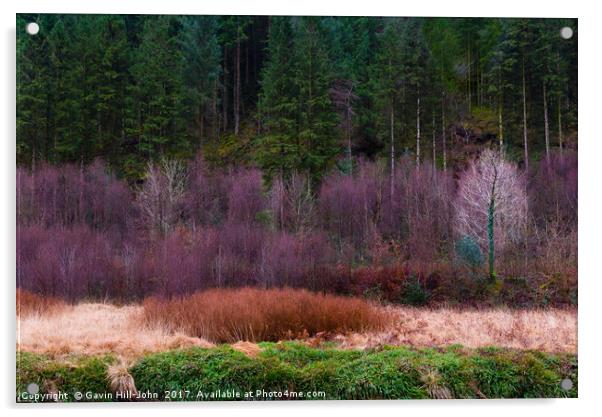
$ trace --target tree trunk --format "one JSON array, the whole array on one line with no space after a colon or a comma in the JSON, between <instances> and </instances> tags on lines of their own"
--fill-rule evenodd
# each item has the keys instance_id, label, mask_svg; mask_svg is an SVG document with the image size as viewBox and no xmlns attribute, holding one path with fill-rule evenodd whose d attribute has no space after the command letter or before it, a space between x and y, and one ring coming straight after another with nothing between
<instances>
[{"instance_id":1,"label":"tree trunk","mask_svg":"<svg viewBox=\"0 0 602 417\"><path fill-rule=\"evenodd\" d=\"M561 160L563 156L563 138L562 127L561 106L561 93L559 93L558 96L558 136L560 152Z\"/></svg>"},{"instance_id":2,"label":"tree trunk","mask_svg":"<svg viewBox=\"0 0 602 417\"><path fill-rule=\"evenodd\" d=\"M492 195L488 211L488 235L489 251L488 255L489 273L489 277L491 281L495 281L495 254L494 231L494 219L495 201L493 195Z\"/></svg>"},{"instance_id":3,"label":"tree trunk","mask_svg":"<svg viewBox=\"0 0 602 417\"><path fill-rule=\"evenodd\" d=\"M239 132L240 122L240 106L241 84L241 80L240 49L240 35L237 31L236 69L236 79L234 111L235 123L234 132L237 136Z\"/></svg>"},{"instance_id":4,"label":"tree trunk","mask_svg":"<svg viewBox=\"0 0 602 417\"><path fill-rule=\"evenodd\" d=\"M79 188L78 207L77 218L80 223L83 218L83 210L84 188L84 169L83 154L81 154L80 157L79 183Z\"/></svg>"},{"instance_id":5,"label":"tree trunk","mask_svg":"<svg viewBox=\"0 0 602 417\"><path fill-rule=\"evenodd\" d=\"M445 173L447 170L447 165L446 144L446 136L445 115L444 96L442 93L442 102L441 100L442 106L441 105L442 110L441 114L442 128L442 149L443 167Z\"/></svg>"},{"instance_id":6,"label":"tree trunk","mask_svg":"<svg viewBox=\"0 0 602 417\"><path fill-rule=\"evenodd\" d=\"M226 132L228 123L228 80L227 57L227 47L228 46L224 45L224 51L223 74L223 88L222 107L223 115L222 119L223 119L222 125L224 134Z\"/></svg>"},{"instance_id":7,"label":"tree trunk","mask_svg":"<svg viewBox=\"0 0 602 417\"><path fill-rule=\"evenodd\" d=\"M494 164L494 173L495 171L492 187L490 201L488 209L488 222L487 229L488 233L489 253L488 259L489 267L489 277L492 282L496 280L495 269L495 247L494 234L495 204L495 200L497 177L497 170Z\"/></svg>"},{"instance_id":8,"label":"tree trunk","mask_svg":"<svg viewBox=\"0 0 602 417\"><path fill-rule=\"evenodd\" d=\"M218 77L216 77L214 83L213 95L212 100L213 125L214 133L214 137L219 140L219 117L217 108L218 96Z\"/></svg>"},{"instance_id":9,"label":"tree trunk","mask_svg":"<svg viewBox=\"0 0 602 417\"><path fill-rule=\"evenodd\" d=\"M202 147L203 142L204 132L204 113L205 113L203 105L200 105L199 108L198 125L199 123L199 143Z\"/></svg>"},{"instance_id":10,"label":"tree trunk","mask_svg":"<svg viewBox=\"0 0 602 417\"><path fill-rule=\"evenodd\" d=\"M561 114L562 108L561 103L562 105L562 95L561 88L559 88L558 95L558 138L560 153L560 157L562 161L563 157L563 145L562 124L562 119ZM560 76L560 54L558 51L556 60L557 66L557 76Z\"/></svg>"},{"instance_id":11,"label":"tree trunk","mask_svg":"<svg viewBox=\"0 0 602 417\"><path fill-rule=\"evenodd\" d=\"M348 160L350 172L351 172L352 168L352 156L351 133L351 109L350 98L348 95L347 104L347 121L346 125L347 135L347 148ZM351 94L351 90L350 89L349 94L350 95Z\"/></svg>"},{"instance_id":12,"label":"tree trunk","mask_svg":"<svg viewBox=\"0 0 602 417\"><path fill-rule=\"evenodd\" d=\"M420 96L418 96L417 101L417 117L416 121L417 125L416 142L416 165L417 169L419 168L420 164Z\"/></svg>"},{"instance_id":13,"label":"tree trunk","mask_svg":"<svg viewBox=\"0 0 602 417\"><path fill-rule=\"evenodd\" d=\"M395 160L395 154L394 131L394 106L392 103L390 111L390 171L390 194L392 199L394 195L394 182Z\"/></svg>"},{"instance_id":14,"label":"tree trunk","mask_svg":"<svg viewBox=\"0 0 602 417\"><path fill-rule=\"evenodd\" d=\"M528 171L528 167L529 163L528 158L528 146L527 123L526 99L525 71L524 56L523 58L522 65L522 84L523 106L523 125L524 147L524 156L525 170Z\"/></svg>"},{"instance_id":15,"label":"tree trunk","mask_svg":"<svg viewBox=\"0 0 602 417\"><path fill-rule=\"evenodd\" d=\"M471 98L472 100L471 93L471 59L470 48L470 44L469 42L468 49L467 72L468 72L468 86L467 97L468 111L470 114L471 110Z\"/></svg>"},{"instance_id":16,"label":"tree trunk","mask_svg":"<svg viewBox=\"0 0 602 417\"><path fill-rule=\"evenodd\" d=\"M546 84L544 80L543 85L543 96L544 118L544 128L545 140L546 160L549 165L550 160L550 156L549 133L549 125L548 116L547 97L547 93Z\"/></svg>"},{"instance_id":17,"label":"tree trunk","mask_svg":"<svg viewBox=\"0 0 602 417\"><path fill-rule=\"evenodd\" d=\"M435 171L436 167L436 131L435 122L436 124L435 117L435 113L433 110L432 121L432 151L433 167L433 171Z\"/></svg>"},{"instance_id":18,"label":"tree trunk","mask_svg":"<svg viewBox=\"0 0 602 417\"><path fill-rule=\"evenodd\" d=\"M501 99L500 98L498 105L498 129L499 141L500 153L503 153L504 142L503 131L503 120Z\"/></svg>"}]
</instances>

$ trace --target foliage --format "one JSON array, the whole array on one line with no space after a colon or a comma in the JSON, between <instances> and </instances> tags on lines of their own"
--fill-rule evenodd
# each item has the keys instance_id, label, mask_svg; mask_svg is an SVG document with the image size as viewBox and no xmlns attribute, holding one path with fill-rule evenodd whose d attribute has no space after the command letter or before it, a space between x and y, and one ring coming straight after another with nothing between
<instances>
[{"instance_id":1,"label":"foliage","mask_svg":"<svg viewBox=\"0 0 602 417\"><path fill-rule=\"evenodd\" d=\"M208 152L207 159L221 162L224 150L230 150L228 164L256 164L268 179L298 171L308 175L314 187L337 162L348 172L356 157L416 155L431 131L439 165L452 166L461 163L463 150L454 149L461 138L452 128L465 125L474 141L498 140L510 155L521 157L525 130L532 160L542 151L563 150L576 146L577 115L577 20L571 19L421 18L243 16L49 15L21 14L17 16L17 157L19 164L35 165L37 161L87 163L102 156L120 176L139 182L149 161L156 161L162 156L184 158L193 156L200 146ZM37 36L29 36L22 29L28 21L37 21L41 29ZM562 26L572 26L575 35L568 41L557 35ZM529 111L525 118L520 103L524 102ZM423 139L416 140L419 126ZM521 77L525 67L524 93Z\"/></svg>"},{"instance_id":2,"label":"foliage","mask_svg":"<svg viewBox=\"0 0 602 417\"><path fill-rule=\"evenodd\" d=\"M430 298L430 294L428 290L422 285L417 277L413 276L404 282L404 294L402 299L402 303L417 306L423 306L427 304Z\"/></svg>"}]
</instances>

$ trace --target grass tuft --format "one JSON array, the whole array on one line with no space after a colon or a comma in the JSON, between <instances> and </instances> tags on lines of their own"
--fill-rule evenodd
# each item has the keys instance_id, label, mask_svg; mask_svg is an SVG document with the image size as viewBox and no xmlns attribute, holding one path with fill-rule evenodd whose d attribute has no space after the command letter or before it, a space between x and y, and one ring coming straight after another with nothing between
<instances>
[{"instance_id":1,"label":"grass tuft","mask_svg":"<svg viewBox=\"0 0 602 417\"><path fill-rule=\"evenodd\" d=\"M32 292L18 288L16 289L16 312L18 317L22 317L30 315L49 315L60 312L66 309L67 304L61 299L50 296L41 296Z\"/></svg>"},{"instance_id":2,"label":"grass tuft","mask_svg":"<svg viewBox=\"0 0 602 417\"><path fill-rule=\"evenodd\" d=\"M242 289L215 289L197 293L186 297L170 299L149 298L144 301L143 321L150 326L160 326L175 331L179 331L217 343L230 343L238 341L274 341L308 337L323 332L339 333L358 332L383 329L391 322L391 314L361 299L314 293L305 290L283 289L271 289L265 290L249 288Z\"/></svg>"}]
</instances>

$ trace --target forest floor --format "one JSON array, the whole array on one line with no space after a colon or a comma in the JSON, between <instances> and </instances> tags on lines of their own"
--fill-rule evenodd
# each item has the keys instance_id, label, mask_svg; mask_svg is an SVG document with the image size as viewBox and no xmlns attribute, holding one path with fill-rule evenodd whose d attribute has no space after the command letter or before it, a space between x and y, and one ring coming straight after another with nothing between
<instances>
[{"instance_id":1,"label":"forest floor","mask_svg":"<svg viewBox=\"0 0 602 417\"><path fill-rule=\"evenodd\" d=\"M573 309L520 310L502 309L477 310L441 308L384 307L395 316L393 322L383 331L342 334L319 334L300 342L319 348L323 343L342 349L370 349L384 346L441 347L458 344L468 348L479 348L489 346L518 349L532 349L547 352L577 353L577 311ZM167 331L159 326L142 325L143 306L137 305L118 306L98 303L81 303L74 306L67 306L52 314L45 315L29 314L19 318L17 331L17 350L45 355L56 358L73 354L86 355L112 354L127 359L134 359L148 354L181 348L214 346L210 341L180 333ZM232 346L248 354L253 354L257 345L249 343L240 343Z\"/></svg>"}]
</instances>

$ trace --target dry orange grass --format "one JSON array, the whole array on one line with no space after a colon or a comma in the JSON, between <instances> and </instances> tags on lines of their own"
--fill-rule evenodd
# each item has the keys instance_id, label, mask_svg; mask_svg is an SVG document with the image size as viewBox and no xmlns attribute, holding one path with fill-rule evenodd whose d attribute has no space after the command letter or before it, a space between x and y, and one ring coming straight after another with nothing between
<instances>
[{"instance_id":1,"label":"dry orange grass","mask_svg":"<svg viewBox=\"0 0 602 417\"><path fill-rule=\"evenodd\" d=\"M144 322L150 325L157 325L216 342L232 343L238 341L274 341L307 337L321 332L344 333L353 331L360 332L385 329L390 319L389 313L361 299L315 293L306 290L286 289L266 289L243 288L241 289L217 289L196 293L186 297L171 299L149 298L144 301Z\"/></svg>"},{"instance_id":2,"label":"dry orange grass","mask_svg":"<svg viewBox=\"0 0 602 417\"><path fill-rule=\"evenodd\" d=\"M252 358L257 357L261 350L260 346L254 343L246 341L240 341L230 345L233 349L243 353L247 356Z\"/></svg>"},{"instance_id":3,"label":"dry orange grass","mask_svg":"<svg viewBox=\"0 0 602 417\"><path fill-rule=\"evenodd\" d=\"M442 308L437 309L419 308L391 307L387 309L395 316L394 324L383 332L368 332L334 336L331 340L335 341L341 348L366 348L384 345L409 345L419 347L439 346L458 344L471 348L487 346L496 346L523 349L535 349L550 352L577 352L577 310L563 309L529 310L496 309L486 310L465 310Z\"/></svg>"},{"instance_id":4,"label":"dry orange grass","mask_svg":"<svg viewBox=\"0 0 602 417\"><path fill-rule=\"evenodd\" d=\"M61 311L66 308L67 304L61 299L49 296L43 296L24 290L17 288L16 293L16 310L17 316L23 316L33 314L53 314Z\"/></svg>"},{"instance_id":5,"label":"dry orange grass","mask_svg":"<svg viewBox=\"0 0 602 417\"><path fill-rule=\"evenodd\" d=\"M29 314L20 317L17 338L17 348L26 351L47 354L54 358L73 353L91 355L113 353L124 358L134 358L148 353L193 346L213 346L202 339L168 331L158 326L148 327L139 322L142 312L142 307L138 305L126 306L117 306L106 304L83 303L72 306L67 306L62 310L51 315Z\"/></svg>"},{"instance_id":6,"label":"dry orange grass","mask_svg":"<svg viewBox=\"0 0 602 417\"><path fill-rule=\"evenodd\" d=\"M550 352L577 352L577 310L550 309L546 310L513 310L507 309L471 310L392 307L373 310L390 317L374 330L367 329L361 315L366 314L364 304L358 308L360 318L353 318L355 310L339 306L336 314L328 316L332 309L316 308L304 297L298 297L294 314L284 311L278 293L246 292L261 297L249 299L259 305L275 307L265 322L257 321L261 316L247 305L224 295L219 304L212 304L209 317L219 321L212 323L204 317L206 304L170 304L172 313L191 311L183 320L200 319L195 329L219 331L218 325L225 325L232 343L252 339L247 336L266 334L264 330L251 327L245 329L242 323L257 325L277 322L279 317L284 317L292 323L298 323L297 332L307 324L303 315L318 322L297 336L306 339L309 343L318 345L325 340L334 341L340 348L361 349L386 345L407 345L422 347L458 344L473 348L491 345L523 349L537 349ZM126 360L136 358L147 353L194 346L211 347L211 343L193 336L184 327L177 325L178 315L167 321L163 314L154 319L142 305L119 306L83 303L76 305L64 305L59 309L51 309L52 314L41 314L35 311L20 315L17 342L17 349L59 357L74 353L88 355L112 353ZM127 376L116 367L112 380L116 381L116 391L128 388ZM259 347L251 343L235 343L233 347L251 356L259 353ZM343 320L348 324L355 323L363 330L345 331L345 325L332 321ZM277 327L287 338L294 335L287 331L290 326ZM249 322L237 320L248 313L253 320ZM308 338L310 329L316 335ZM432 386L436 388L435 374ZM324 332L329 325L332 330Z\"/></svg>"}]
</instances>

